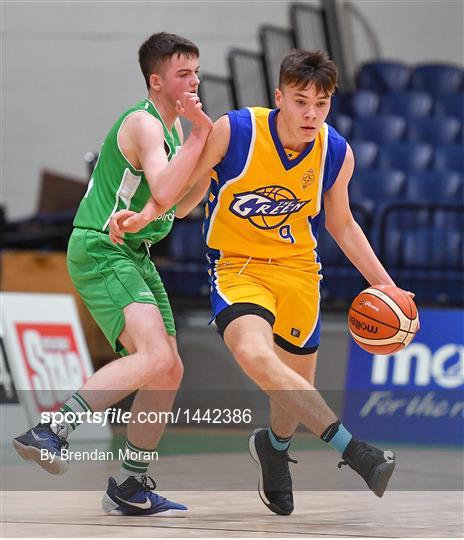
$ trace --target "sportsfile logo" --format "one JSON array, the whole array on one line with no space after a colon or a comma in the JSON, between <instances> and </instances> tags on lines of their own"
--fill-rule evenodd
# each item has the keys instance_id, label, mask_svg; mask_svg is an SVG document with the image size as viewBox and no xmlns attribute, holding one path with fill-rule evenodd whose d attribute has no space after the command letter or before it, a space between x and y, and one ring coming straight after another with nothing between
<instances>
[{"instance_id":1,"label":"sportsfile logo","mask_svg":"<svg viewBox=\"0 0 464 540\"><path fill-rule=\"evenodd\" d=\"M16 323L15 328L30 386L35 391L34 395L39 411L52 410L56 409L65 401L70 389L76 389L82 386L87 377L83 361L78 349L76 339L71 324L52 324Z\"/></svg>"},{"instance_id":2,"label":"sportsfile logo","mask_svg":"<svg viewBox=\"0 0 464 540\"><path fill-rule=\"evenodd\" d=\"M299 200L294 193L287 188L280 186L271 185L252 191L234 194L234 198L228 209L236 216L247 220L256 227L262 229L273 229L283 225L290 215L298 212L312 200Z\"/></svg>"},{"instance_id":3,"label":"sportsfile logo","mask_svg":"<svg viewBox=\"0 0 464 540\"><path fill-rule=\"evenodd\" d=\"M412 385L418 387L425 387L434 384L444 389L456 389L464 385L464 346L452 343L443 345L433 352L427 345L420 343L414 343L394 355L375 355L372 362L371 381L374 385L385 386L401 386Z\"/></svg>"}]
</instances>

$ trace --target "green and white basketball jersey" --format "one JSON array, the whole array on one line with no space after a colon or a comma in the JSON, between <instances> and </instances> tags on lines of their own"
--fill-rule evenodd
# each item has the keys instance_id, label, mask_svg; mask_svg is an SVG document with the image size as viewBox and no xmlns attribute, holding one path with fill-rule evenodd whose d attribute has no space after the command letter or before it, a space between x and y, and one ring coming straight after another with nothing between
<instances>
[{"instance_id":1,"label":"green and white basketball jersey","mask_svg":"<svg viewBox=\"0 0 464 540\"><path fill-rule=\"evenodd\" d=\"M121 151L118 142L118 133L125 119L132 114L139 111L146 111L160 120L163 126L165 141L164 145L168 160L172 159L180 145L180 139L175 127L169 132L152 101L145 99L128 110L114 124L103 143L98 160L89 183L87 191L81 202L73 223L78 228L98 230L107 233L111 216L119 210L124 209L140 212L143 208L151 195L148 183L143 171L134 168ZM146 241L153 243L158 242L170 232L174 221L175 207L168 211L137 233L126 235L132 245Z\"/></svg>"}]
</instances>

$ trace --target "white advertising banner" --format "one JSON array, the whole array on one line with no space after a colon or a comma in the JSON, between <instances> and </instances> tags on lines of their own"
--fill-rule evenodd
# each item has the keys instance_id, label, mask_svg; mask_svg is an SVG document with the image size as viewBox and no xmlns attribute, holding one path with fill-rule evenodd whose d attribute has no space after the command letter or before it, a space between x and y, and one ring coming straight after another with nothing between
<instances>
[{"instance_id":1,"label":"white advertising banner","mask_svg":"<svg viewBox=\"0 0 464 540\"><path fill-rule=\"evenodd\" d=\"M0 297L3 340L13 383L21 403L25 409L30 425L35 425L39 420L41 412L57 411L70 395L82 386L93 373L93 368L73 297L65 294L1 293ZM71 435L73 440L109 440L111 436L110 427L85 423ZM17 425L18 433L30 426Z\"/></svg>"}]
</instances>

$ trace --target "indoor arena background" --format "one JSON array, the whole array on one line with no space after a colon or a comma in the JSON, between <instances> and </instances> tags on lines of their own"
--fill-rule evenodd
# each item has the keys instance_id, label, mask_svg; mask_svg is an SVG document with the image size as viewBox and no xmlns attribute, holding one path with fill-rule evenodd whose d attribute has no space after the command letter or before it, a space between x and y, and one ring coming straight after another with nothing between
<instances>
[{"instance_id":1,"label":"indoor arena background","mask_svg":"<svg viewBox=\"0 0 464 540\"><path fill-rule=\"evenodd\" d=\"M1 174L0 241L2 302L0 411L1 415L2 536L84 536L294 537L301 536L462 537L464 340L464 205L464 138L463 3L459 1L316 0L305 2L275 1L221 2L1 1ZM73 462L68 476L56 479L20 460L11 447L11 438L37 422L39 412L51 406L58 408L80 380L112 359L113 353L74 289L67 273L65 252L75 212L84 193L103 138L120 113L147 94L137 61L137 48L150 34L162 31L177 33L194 41L200 48L200 94L205 110L215 120L227 110L256 105L271 107L280 60L295 46L328 51L339 67L341 77L328 120L352 145L357 165L349 188L353 213L398 286L415 292L422 326L415 340L405 351L389 357L374 357L360 350L349 337L346 316L351 301L367 284L323 229L318 247L323 266L322 303L323 322L316 385L335 411L358 437L397 450L398 464L389 493L379 502L351 472L337 469L337 455L301 427L292 441L296 509L290 519L269 514L256 495L257 474L247 449L247 434L256 426L267 425L267 400L239 369L209 322L209 286L201 228L202 205L186 219L176 220L172 233L150 252L172 300L185 376L173 410L180 414L170 421L151 470L163 495L173 494L189 504L191 515L183 521L147 519L142 522L99 515L99 502L109 474L114 474L119 463ZM124 441L124 424L115 421L109 428L92 430L72 444L77 448L117 449ZM28 325L37 332L41 352L31 359L21 340L20 325ZM85 340L81 339L72 304L59 294L73 296ZM77 334L76 343L59 334L65 322ZM225 410L240 410L237 421L225 421ZM70 353L85 356L73 367L67 364ZM206 412L219 409L217 423ZM131 400L124 400L119 407L127 411Z\"/></svg>"}]
</instances>

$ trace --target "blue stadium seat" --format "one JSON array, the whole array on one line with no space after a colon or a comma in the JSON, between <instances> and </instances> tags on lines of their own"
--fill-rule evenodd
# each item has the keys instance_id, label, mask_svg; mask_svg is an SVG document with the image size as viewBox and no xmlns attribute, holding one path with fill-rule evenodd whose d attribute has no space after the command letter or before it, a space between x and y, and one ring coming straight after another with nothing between
<instances>
[{"instance_id":1,"label":"blue stadium seat","mask_svg":"<svg viewBox=\"0 0 464 540\"><path fill-rule=\"evenodd\" d=\"M403 263L406 267L411 268L446 270L450 270L458 268L460 263L460 233L457 231L449 231L447 235L441 230L417 229L413 231L408 231L404 233L403 253Z\"/></svg>"},{"instance_id":2,"label":"blue stadium seat","mask_svg":"<svg viewBox=\"0 0 464 540\"><path fill-rule=\"evenodd\" d=\"M379 95L374 92L367 90L358 90L357 92L341 95L338 107L339 112L353 117L360 118L367 116L375 115L378 111L380 100Z\"/></svg>"},{"instance_id":3,"label":"blue stadium seat","mask_svg":"<svg viewBox=\"0 0 464 540\"><path fill-rule=\"evenodd\" d=\"M373 167L375 165L378 154L378 148L377 144L369 141L354 140L349 142L353 152L355 160L355 167L357 170L369 168Z\"/></svg>"},{"instance_id":4,"label":"blue stadium seat","mask_svg":"<svg viewBox=\"0 0 464 540\"><path fill-rule=\"evenodd\" d=\"M338 91L336 91L331 97L331 102L330 109L331 113L335 113L339 112L339 105L340 99L342 94Z\"/></svg>"},{"instance_id":5,"label":"blue stadium seat","mask_svg":"<svg viewBox=\"0 0 464 540\"><path fill-rule=\"evenodd\" d=\"M209 292L206 257L206 249L202 234L202 220L187 219L176 222L168 239L168 250L169 260L161 260L157 262L157 267L161 275L168 293L175 296L190 297L207 296Z\"/></svg>"},{"instance_id":6,"label":"blue stadium seat","mask_svg":"<svg viewBox=\"0 0 464 540\"><path fill-rule=\"evenodd\" d=\"M388 62L383 61L379 62L372 62L366 63L362 66L357 78L357 86L361 89L371 90L378 93L396 92L406 89L409 82L411 70L407 65L397 62Z\"/></svg>"},{"instance_id":7,"label":"blue stadium seat","mask_svg":"<svg viewBox=\"0 0 464 540\"><path fill-rule=\"evenodd\" d=\"M393 114L408 118L428 116L431 113L433 105L433 100L431 96L424 92L409 92L405 91L403 92L384 94L381 98L381 102L380 109L383 114Z\"/></svg>"},{"instance_id":8,"label":"blue stadium seat","mask_svg":"<svg viewBox=\"0 0 464 540\"><path fill-rule=\"evenodd\" d=\"M319 234L318 241L318 251L322 265L322 271L324 278L321 284L321 296L324 301L329 300L333 302L341 302L348 305L356 295L361 290L366 286L362 277L349 261L325 228L322 228Z\"/></svg>"},{"instance_id":9,"label":"blue stadium seat","mask_svg":"<svg viewBox=\"0 0 464 540\"><path fill-rule=\"evenodd\" d=\"M419 171L412 173L408 176L406 194L408 199L415 201L425 201L433 203L448 202L457 202L462 188L462 178L459 173L450 171L433 171L428 170L424 171Z\"/></svg>"},{"instance_id":10,"label":"blue stadium seat","mask_svg":"<svg viewBox=\"0 0 464 540\"><path fill-rule=\"evenodd\" d=\"M450 116L458 119L462 122L464 122L464 93L460 93L456 94L452 94L440 97L436 99L435 104L435 114L442 116Z\"/></svg>"},{"instance_id":11,"label":"blue stadium seat","mask_svg":"<svg viewBox=\"0 0 464 540\"><path fill-rule=\"evenodd\" d=\"M460 251L459 268L463 270L464 270L464 233L461 232L461 240ZM461 230L462 232L462 227Z\"/></svg>"},{"instance_id":12,"label":"blue stadium seat","mask_svg":"<svg viewBox=\"0 0 464 540\"><path fill-rule=\"evenodd\" d=\"M377 212L374 227L377 243L377 250L380 258L395 281L403 288L416 292L416 301L420 303L438 303L451 306L460 305L464 302L464 283L461 276L464 269L462 254L462 230L456 225L440 229L436 227L432 218L438 209L449 217L457 217L462 214L462 207L454 204L427 207L420 203L411 204L410 206L398 204L391 206L386 205L381 211ZM426 220L418 219L424 213L428 215Z\"/></svg>"},{"instance_id":13,"label":"blue stadium seat","mask_svg":"<svg viewBox=\"0 0 464 540\"><path fill-rule=\"evenodd\" d=\"M424 118L417 118L411 119L408 125L408 140L416 140L433 144L443 144L456 142L461 129L461 123L458 119L451 117L428 117Z\"/></svg>"},{"instance_id":14,"label":"blue stadium seat","mask_svg":"<svg viewBox=\"0 0 464 540\"><path fill-rule=\"evenodd\" d=\"M381 261L387 268L397 268L403 266L402 253L402 236L401 231L395 228L388 228L386 232L386 241L384 244L384 248L383 253L380 253Z\"/></svg>"},{"instance_id":15,"label":"blue stadium seat","mask_svg":"<svg viewBox=\"0 0 464 540\"><path fill-rule=\"evenodd\" d=\"M381 167L400 170L408 173L412 171L426 169L430 167L433 156L433 148L428 144L420 142L410 141L393 143L383 146L379 159Z\"/></svg>"},{"instance_id":16,"label":"blue stadium seat","mask_svg":"<svg viewBox=\"0 0 464 540\"><path fill-rule=\"evenodd\" d=\"M182 261L200 263L206 264L206 249L202 234L202 222L199 220L183 220L175 223L172 231L169 237L169 255L178 261Z\"/></svg>"},{"instance_id":17,"label":"blue stadium seat","mask_svg":"<svg viewBox=\"0 0 464 540\"><path fill-rule=\"evenodd\" d=\"M352 137L363 140L369 140L378 143L387 143L401 140L406 130L406 124L405 119L398 116L389 115L391 116L373 116L355 120L353 124L353 130Z\"/></svg>"},{"instance_id":18,"label":"blue stadium seat","mask_svg":"<svg viewBox=\"0 0 464 540\"><path fill-rule=\"evenodd\" d=\"M325 228L322 226L318 236L317 246L317 250L323 266L344 267L350 266L350 263L341 250L335 241Z\"/></svg>"},{"instance_id":19,"label":"blue stadium seat","mask_svg":"<svg viewBox=\"0 0 464 540\"><path fill-rule=\"evenodd\" d=\"M433 225L435 229L448 231L452 230L459 231L464 231L464 212L460 207L447 208L443 207L436 210L433 216ZM458 202L463 200L462 193L462 189L461 192L457 198ZM463 181L463 178L461 177L461 189Z\"/></svg>"},{"instance_id":20,"label":"blue stadium seat","mask_svg":"<svg viewBox=\"0 0 464 540\"><path fill-rule=\"evenodd\" d=\"M444 145L438 146L435 150L435 157L434 168L438 170L451 170L460 172L464 172L464 154L462 146L463 145L456 144L452 145Z\"/></svg>"},{"instance_id":21,"label":"blue stadium seat","mask_svg":"<svg viewBox=\"0 0 464 540\"><path fill-rule=\"evenodd\" d=\"M341 114L336 113L334 114L331 113L327 119L327 122L334 127L337 131L341 135L346 138L350 138L352 127L352 119L348 116Z\"/></svg>"},{"instance_id":22,"label":"blue stadium seat","mask_svg":"<svg viewBox=\"0 0 464 540\"><path fill-rule=\"evenodd\" d=\"M166 289L169 295L187 297L191 297L208 296L210 289L207 272L206 265L202 265L184 262L161 261L157 263L157 268L161 276Z\"/></svg>"},{"instance_id":23,"label":"blue stadium seat","mask_svg":"<svg viewBox=\"0 0 464 540\"><path fill-rule=\"evenodd\" d=\"M435 260L441 260L443 253L439 254L430 241L429 235L427 230L419 229L407 231L404 234L402 258L403 264L406 267L410 269L427 269L432 267L432 255L435 254ZM442 247L442 242L439 243Z\"/></svg>"},{"instance_id":24,"label":"blue stadium seat","mask_svg":"<svg viewBox=\"0 0 464 540\"><path fill-rule=\"evenodd\" d=\"M449 235L449 239L447 243L448 247L448 255L447 266L451 269L456 269L464 272L464 237L461 229L451 231Z\"/></svg>"},{"instance_id":25,"label":"blue stadium seat","mask_svg":"<svg viewBox=\"0 0 464 540\"><path fill-rule=\"evenodd\" d=\"M411 78L411 87L416 90L428 92L434 96L438 96L443 94L456 93L462 91L463 76L463 72L462 68L446 64L425 64L417 66L413 71Z\"/></svg>"},{"instance_id":26,"label":"blue stadium seat","mask_svg":"<svg viewBox=\"0 0 464 540\"><path fill-rule=\"evenodd\" d=\"M372 213L378 205L385 202L389 199L401 197L404 193L406 180L406 175L402 171L381 169L355 171L349 185L350 195L350 201L360 203L366 210Z\"/></svg>"},{"instance_id":27,"label":"blue stadium seat","mask_svg":"<svg viewBox=\"0 0 464 540\"><path fill-rule=\"evenodd\" d=\"M463 290L460 267L461 236L456 230L444 235L444 231L418 229L405 233L403 253L403 259L406 269L404 273L410 277L411 289L415 291L419 302L438 302L450 305L462 303Z\"/></svg>"},{"instance_id":28,"label":"blue stadium seat","mask_svg":"<svg viewBox=\"0 0 464 540\"><path fill-rule=\"evenodd\" d=\"M451 144L449 145L443 145L435 147L435 169L442 171L447 169L452 171L456 171L464 173L464 153L460 144Z\"/></svg>"}]
</instances>

